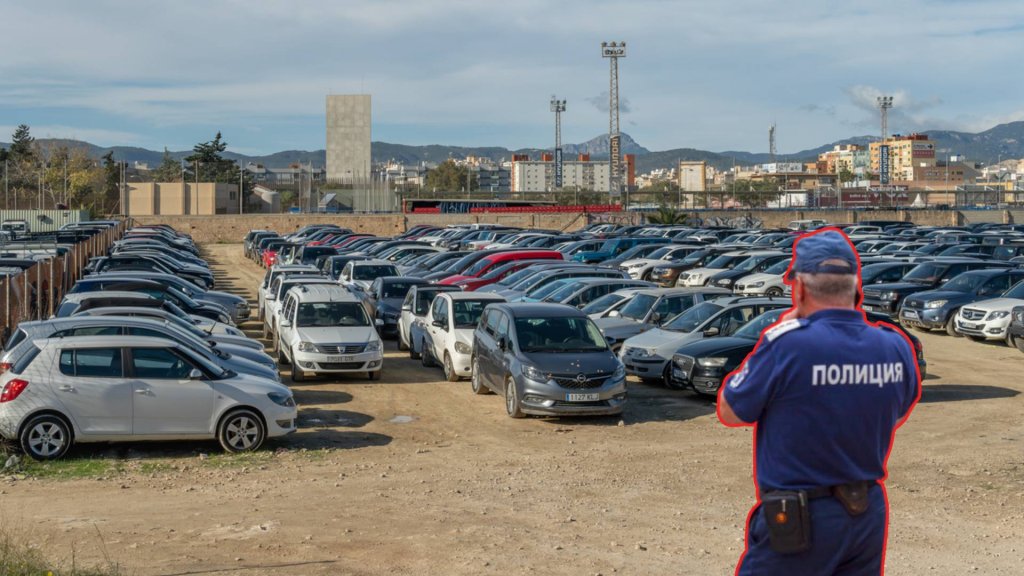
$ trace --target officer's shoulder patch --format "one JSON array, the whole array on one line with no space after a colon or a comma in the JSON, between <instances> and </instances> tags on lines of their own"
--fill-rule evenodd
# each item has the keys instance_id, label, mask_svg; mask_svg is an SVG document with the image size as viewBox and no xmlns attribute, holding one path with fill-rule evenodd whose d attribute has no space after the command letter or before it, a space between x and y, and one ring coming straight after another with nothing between
<instances>
[{"instance_id":1,"label":"officer's shoulder patch","mask_svg":"<svg viewBox=\"0 0 1024 576\"><path fill-rule=\"evenodd\" d=\"M771 342L777 339L782 335L807 325L807 321L804 319L792 319L778 324L765 332L765 336L769 342Z\"/></svg>"}]
</instances>

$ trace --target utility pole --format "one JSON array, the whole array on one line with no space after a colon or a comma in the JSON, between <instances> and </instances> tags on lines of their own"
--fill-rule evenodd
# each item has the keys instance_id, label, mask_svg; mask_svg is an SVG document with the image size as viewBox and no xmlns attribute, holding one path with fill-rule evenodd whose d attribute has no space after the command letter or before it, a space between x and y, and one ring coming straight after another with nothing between
<instances>
[{"instance_id":1,"label":"utility pole","mask_svg":"<svg viewBox=\"0 0 1024 576\"><path fill-rule=\"evenodd\" d=\"M881 191L884 192L890 181L889 171L890 169L890 150L887 144L886 145L888 128L887 124L888 110L893 107L893 96L879 96L876 100L880 110L881 126L881 141L879 147L879 179Z\"/></svg>"},{"instance_id":2,"label":"utility pole","mask_svg":"<svg viewBox=\"0 0 1024 576\"><path fill-rule=\"evenodd\" d=\"M239 215L243 214L243 202L242 198L243 194L244 168L240 161L239 164L240 171L239 180L239 188L238 192L239 196Z\"/></svg>"},{"instance_id":3,"label":"utility pole","mask_svg":"<svg viewBox=\"0 0 1024 576\"><path fill-rule=\"evenodd\" d=\"M553 94L550 103L551 111L555 113L555 141L554 156L555 168L554 172L555 182L555 188L560 189L563 184L563 161L561 143L561 113L566 110L566 100L558 100Z\"/></svg>"},{"instance_id":4,"label":"utility pole","mask_svg":"<svg viewBox=\"0 0 1024 576\"><path fill-rule=\"evenodd\" d=\"M770 125L769 132L769 146L770 162L775 164L776 160L776 125L774 122Z\"/></svg>"},{"instance_id":5,"label":"utility pole","mask_svg":"<svg viewBox=\"0 0 1024 576\"><path fill-rule=\"evenodd\" d=\"M622 189L620 173L621 167L619 120L618 59L626 57L626 42L601 42L602 56L610 61L609 108L609 150L610 154L609 193L610 200L615 197L621 195Z\"/></svg>"}]
</instances>

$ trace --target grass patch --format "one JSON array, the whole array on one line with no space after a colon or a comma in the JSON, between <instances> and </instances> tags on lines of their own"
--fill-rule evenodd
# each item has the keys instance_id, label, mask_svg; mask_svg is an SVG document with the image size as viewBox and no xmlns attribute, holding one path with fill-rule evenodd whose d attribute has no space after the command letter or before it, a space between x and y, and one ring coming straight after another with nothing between
<instances>
[{"instance_id":1,"label":"grass patch","mask_svg":"<svg viewBox=\"0 0 1024 576\"><path fill-rule=\"evenodd\" d=\"M125 573L115 564L108 561L105 565L93 566L79 566L73 559L69 562L63 561L56 561L48 557L38 548L30 545L13 537L6 531L0 531L0 575L5 576L121 576Z\"/></svg>"},{"instance_id":2,"label":"grass patch","mask_svg":"<svg viewBox=\"0 0 1024 576\"><path fill-rule=\"evenodd\" d=\"M123 472L123 462L113 459L87 458L75 459L75 458L44 462L37 462L26 458L22 460L21 472L29 476L37 478L74 479L104 477Z\"/></svg>"}]
</instances>

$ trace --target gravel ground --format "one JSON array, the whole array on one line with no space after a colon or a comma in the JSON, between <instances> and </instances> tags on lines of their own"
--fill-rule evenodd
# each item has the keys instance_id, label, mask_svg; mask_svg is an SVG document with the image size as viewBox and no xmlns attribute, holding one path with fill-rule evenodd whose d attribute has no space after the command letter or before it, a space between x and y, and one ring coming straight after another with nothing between
<instances>
[{"instance_id":1,"label":"gravel ground","mask_svg":"<svg viewBox=\"0 0 1024 576\"><path fill-rule=\"evenodd\" d=\"M114 560L133 574L552 574L731 574L742 547L743 521L753 501L750 430L730 430L717 423L713 403L693 395L635 384L623 418L511 420L497 396L473 396L467 382L444 383L440 370L424 368L389 343L383 379L373 383L357 377L315 380L293 386L300 408L301 431L243 458L221 456L213 443L79 447L71 457L111 463L103 472L70 479L17 475L0 478L0 526L14 530L56 556L75 557L80 562ZM892 509L886 574L1020 574L1024 559L1024 471L1022 467L1024 355L1005 346L974 343L937 334L922 334L930 370L921 404L899 434L891 457L888 487ZM240 245L210 245L207 250L221 286L251 297L264 270L242 258Z\"/></svg>"}]
</instances>

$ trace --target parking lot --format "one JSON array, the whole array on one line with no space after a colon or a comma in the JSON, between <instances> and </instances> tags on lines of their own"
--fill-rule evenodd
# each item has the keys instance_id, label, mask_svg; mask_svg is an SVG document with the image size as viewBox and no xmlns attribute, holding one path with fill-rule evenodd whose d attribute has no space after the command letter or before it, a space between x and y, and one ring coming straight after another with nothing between
<instances>
[{"instance_id":1,"label":"parking lot","mask_svg":"<svg viewBox=\"0 0 1024 576\"><path fill-rule=\"evenodd\" d=\"M505 415L501 397L472 395L469 382L445 383L440 368L426 369L387 342L383 378L370 383L364 376L313 380L292 386L299 406L299 431L251 455L222 455L215 443L79 447L69 461L37 468L54 473L18 475L0 481L0 521L54 553L87 562L111 560L138 574L730 574L743 545L743 521L753 500L750 431L723 428L714 416L714 403L695 395L631 382L629 403L622 418L512 420ZM920 334L930 368L921 403L899 435L890 462L889 494L892 505L887 574L1019 574L1024 554L1018 535L1024 530L1024 425L1021 421L1024 354L1002 345L967 342L937 333ZM239 244L204 247L220 287L252 299L264 270L242 257ZM241 326L256 335L257 323Z\"/></svg>"}]
</instances>

